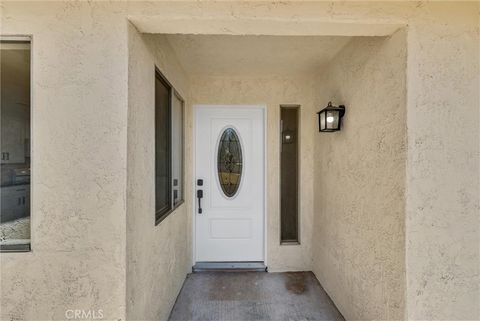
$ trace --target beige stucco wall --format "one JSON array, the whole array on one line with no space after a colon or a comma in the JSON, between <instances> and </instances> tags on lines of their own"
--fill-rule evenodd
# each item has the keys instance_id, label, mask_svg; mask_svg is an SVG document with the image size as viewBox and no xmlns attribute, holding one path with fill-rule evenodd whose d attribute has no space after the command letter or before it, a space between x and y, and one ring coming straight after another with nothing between
<instances>
[{"instance_id":1,"label":"beige stucco wall","mask_svg":"<svg viewBox=\"0 0 480 321\"><path fill-rule=\"evenodd\" d=\"M405 314L405 193L406 145L406 32L400 31L388 38L378 37L355 38L332 60L328 68L322 70L316 82L317 90L316 105L323 106L331 99L335 104L346 104L346 110L342 131L335 133L315 133L315 178L314 205L313 271L347 320L402 320Z\"/></svg>"},{"instance_id":2,"label":"beige stucco wall","mask_svg":"<svg viewBox=\"0 0 480 321\"><path fill-rule=\"evenodd\" d=\"M480 36L478 23L479 7L478 3L443 5L430 5L422 7L408 31L408 91L407 114L408 142L406 213L407 311L409 319L450 320L480 320L480 152L479 55Z\"/></svg>"},{"instance_id":3,"label":"beige stucco wall","mask_svg":"<svg viewBox=\"0 0 480 321\"><path fill-rule=\"evenodd\" d=\"M313 178L311 174L313 170L313 143L311 134L315 129L315 121L310 112L313 105L312 76L297 76L288 77L219 77L197 76L191 77L190 91L191 95L191 105L200 104L215 104L232 105L237 104L266 105L267 109L267 165L267 214L267 249L266 258L269 271L280 271L311 270L311 252L310 248L312 234ZM300 245L280 245L280 213L279 184L280 106L284 104L300 105L300 178L301 182L300 187Z\"/></svg>"},{"instance_id":4,"label":"beige stucco wall","mask_svg":"<svg viewBox=\"0 0 480 321\"><path fill-rule=\"evenodd\" d=\"M63 320L67 309L101 310L106 319L125 320L125 225L127 144L127 62L126 21L115 16L111 6L106 4L64 3L34 3L2 2L1 8L0 34L32 35L32 199L31 203L32 251L28 253L0 253L1 285L0 311L2 320Z\"/></svg>"},{"instance_id":5,"label":"beige stucco wall","mask_svg":"<svg viewBox=\"0 0 480 321\"><path fill-rule=\"evenodd\" d=\"M186 201L158 225L155 227L155 165L154 161L155 103L155 65L185 100L188 96L188 81L184 72L177 61L165 37L154 37L140 34L131 24L129 30L128 101L128 147L127 170L127 240L126 311L128 320L167 320L171 309L180 290L187 273L191 270L190 259L190 245L187 241L189 232L187 205L191 200L190 196L191 176L188 168L185 183L186 193L184 197ZM190 152L185 157L190 160Z\"/></svg>"},{"instance_id":6,"label":"beige stucco wall","mask_svg":"<svg viewBox=\"0 0 480 321\"><path fill-rule=\"evenodd\" d=\"M160 29L178 30L188 27L198 33L236 34L249 33L277 34L281 32L323 34L333 31L343 35L384 32L392 26L407 25L407 139L406 196L406 316L410 319L480 319L479 260L479 148L479 3L359 2L267 2L254 5L243 2L111 2L1 2L1 34L33 34L33 114L32 253L1 254L1 319L49 320L62 318L66 309L104 309L105 320L125 319L126 291L126 250L128 59L127 19L147 17L150 22L161 21ZM272 266L301 267L308 263L307 250L277 248L277 255L272 254ZM268 203L278 204L278 191ZM317 136L312 122L312 145ZM312 115L304 114L306 121L315 121ZM275 264L274 257L287 259ZM273 101L272 107L285 102Z\"/></svg>"}]
</instances>

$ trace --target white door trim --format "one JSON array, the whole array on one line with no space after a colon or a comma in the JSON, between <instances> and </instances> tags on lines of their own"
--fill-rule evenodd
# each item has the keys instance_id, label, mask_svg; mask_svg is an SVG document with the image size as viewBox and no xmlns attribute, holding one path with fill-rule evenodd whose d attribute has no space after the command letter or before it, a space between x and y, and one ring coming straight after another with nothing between
<instances>
[{"instance_id":1,"label":"white door trim","mask_svg":"<svg viewBox=\"0 0 480 321\"><path fill-rule=\"evenodd\" d=\"M263 247L264 265L268 266L267 244L268 236L267 220L268 216L267 205L268 202L267 197L268 186L267 179L268 168L267 163L268 150L267 139L267 124L268 112L266 104L244 105L222 105L212 104L208 105L204 104L192 104L193 111L192 128L192 156L191 169L193 174L192 185L192 191L191 196L193 205L191 210L192 220L191 232L192 238L191 237L192 249L192 265L196 265L196 215L197 203L196 192L197 188L196 183L197 176L196 169L196 154L197 150L196 143L196 126L198 110L202 108L209 108L213 107L230 108L235 107L252 108L261 110L263 114L263 125L264 129L263 148L264 148L263 155L264 183L264 195L263 200L264 204L263 208L264 208L263 218L264 222L264 234Z\"/></svg>"}]
</instances>

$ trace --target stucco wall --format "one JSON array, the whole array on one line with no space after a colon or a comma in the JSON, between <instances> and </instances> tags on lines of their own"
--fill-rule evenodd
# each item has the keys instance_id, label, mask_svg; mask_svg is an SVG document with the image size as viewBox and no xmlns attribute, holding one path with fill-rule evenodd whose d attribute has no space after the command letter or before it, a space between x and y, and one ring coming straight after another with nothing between
<instances>
[{"instance_id":1,"label":"stucco wall","mask_svg":"<svg viewBox=\"0 0 480 321\"><path fill-rule=\"evenodd\" d=\"M405 229L406 237L406 317L410 319L480 319L480 268L479 179L480 175L479 62L479 2L448 2L376 2L338 1L334 2L266 2L255 5L235 2L211 3L181 3L174 5L151 4L146 15L131 16L144 32L166 30L172 32L187 31L204 34L319 34L358 35L375 30L379 34L390 27L407 26L407 122L406 211ZM175 14L176 9L183 15Z\"/></svg>"},{"instance_id":2,"label":"stucco wall","mask_svg":"<svg viewBox=\"0 0 480 321\"><path fill-rule=\"evenodd\" d=\"M467 4L443 5L426 5L421 7L413 23L409 26L408 41L408 102L407 117L408 139L406 226L407 310L409 319L450 320L480 320L480 154L479 55L480 36L478 28L479 2Z\"/></svg>"},{"instance_id":3,"label":"stucco wall","mask_svg":"<svg viewBox=\"0 0 480 321\"><path fill-rule=\"evenodd\" d=\"M407 46L407 134L408 138L406 180L406 311L408 319L476 319L480 318L479 261L479 148L479 3L361 2L267 2L254 4L241 2L111 2L1 2L1 34L33 34L33 114L32 253L1 254L1 319L60 319L68 308L103 309L106 319L123 319L125 313L127 129L127 17L145 18L162 31L194 30L198 33L234 34L300 34L307 31L313 34L327 34L332 31L342 35L385 32L385 27L408 25ZM284 247L277 253L294 251L285 255L287 266L304 267L287 261L308 262L308 256ZM278 192L269 203L278 204ZM310 113L305 119L314 122Z\"/></svg>"},{"instance_id":4,"label":"stucco wall","mask_svg":"<svg viewBox=\"0 0 480 321\"><path fill-rule=\"evenodd\" d=\"M1 2L1 34L32 35L32 198L31 203L32 253L1 253L1 292L0 307L2 320L63 320L67 309L83 309L88 312L102 310L106 319L125 320L125 233L127 106L127 64L126 20L117 18L111 5L104 3L36 3Z\"/></svg>"},{"instance_id":5,"label":"stucco wall","mask_svg":"<svg viewBox=\"0 0 480 321\"><path fill-rule=\"evenodd\" d=\"M312 233L313 214L312 210L313 202L313 178L311 174L313 170L313 151L312 133L315 128L315 120L310 113L313 101L313 94L311 84L313 79L308 76L276 77L264 77L260 78L250 77L221 77L193 76L190 83L191 105L200 104L261 104L267 106L267 214L267 250L266 257L269 271L280 271L311 270L311 253L310 249ZM300 178L301 182L300 187L300 245L280 245L280 193L279 184L280 108L281 104L300 104Z\"/></svg>"},{"instance_id":6,"label":"stucco wall","mask_svg":"<svg viewBox=\"0 0 480 321\"><path fill-rule=\"evenodd\" d=\"M399 320L404 318L405 308L405 180L406 158L406 35L404 31L399 31L389 38L371 37L353 39L331 62L328 68L322 70L317 81L317 106L325 106L330 99L336 104L346 104L346 111L342 131L334 133L315 133L315 180L314 205L313 271L340 310L348 320Z\"/></svg>"},{"instance_id":7,"label":"stucco wall","mask_svg":"<svg viewBox=\"0 0 480 321\"><path fill-rule=\"evenodd\" d=\"M155 149L154 135L155 131L155 81L155 67L156 65L183 98L187 100L188 82L184 72L176 60L165 37L155 37L139 34L131 24L129 28L128 119L127 200L127 290L126 295L127 302L126 311L128 320L166 320L184 281L187 272L191 269L190 250L187 236L190 232L187 215L187 206L190 202L190 193L191 177L189 170L185 182L186 193L184 197L186 202L155 227L155 165L154 161ZM191 159L188 152L186 159Z\"/></svg>"}]
</instances>

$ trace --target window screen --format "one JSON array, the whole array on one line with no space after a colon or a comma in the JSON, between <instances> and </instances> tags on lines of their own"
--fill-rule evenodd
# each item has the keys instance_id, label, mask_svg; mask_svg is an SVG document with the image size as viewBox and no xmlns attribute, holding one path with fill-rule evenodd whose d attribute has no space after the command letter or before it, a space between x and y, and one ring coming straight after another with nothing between
<instances>
[{"instance_id":1,"label":"window screen","mask_svg":"<svg viewBox=\"0 0 480 321\"><path fill-rule=\"evenodd\" d=\"M155 212L156 224L160 223L169 213L183 202L184 176L183 172L184 164L184 102L180 96L157 69L155 81Z\"/></svg>"}]
</instances>

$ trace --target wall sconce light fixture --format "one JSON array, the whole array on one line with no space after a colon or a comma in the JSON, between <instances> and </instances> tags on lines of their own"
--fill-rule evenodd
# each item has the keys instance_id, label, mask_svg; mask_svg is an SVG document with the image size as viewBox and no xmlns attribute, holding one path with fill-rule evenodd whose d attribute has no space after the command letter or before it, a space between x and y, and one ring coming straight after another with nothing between
<instances>
[{"instance_id":1,"label":"wall sconce light fixture","mask_svg":"<svg viewBox=\"0 0 480 321\"><path fill-rule=\"evenodd\" d=\"M319 132L330 132L339 131L341 127L341 119L345 113L345 106L341 105L337 107L333 106L330 101L327 106L319 112L317 113L319 118Z\"/></svg>"}]
</instances>

